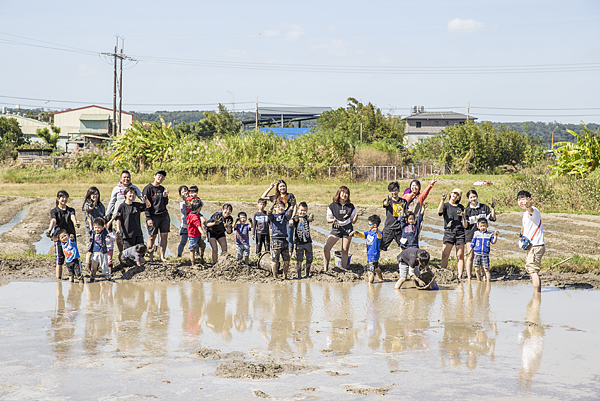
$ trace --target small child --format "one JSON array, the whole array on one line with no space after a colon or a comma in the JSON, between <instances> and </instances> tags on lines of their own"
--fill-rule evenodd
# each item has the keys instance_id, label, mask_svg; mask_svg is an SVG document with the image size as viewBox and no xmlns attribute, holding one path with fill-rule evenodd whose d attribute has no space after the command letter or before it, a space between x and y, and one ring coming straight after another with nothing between
<instances>
[{"instance_id":1,"label":"small child","mask_svg":"<svg viewBox=\"0 0 600 401\"><path fill-rule=\"evenodd\" d=\"M61 242L57 234L53 234L61 230L66 230L68 238L73 236L73 241L75 241L76 231L75 227L79 228L79 224L77 221L75 214L75 210L67 205L69 198L68 192L64 190L60 190L57 194L56 203L56 207L50 211L51 222L45 234L55 242L56 252L56 276L57 280L62 280L62 269L64 262L64 254L61 248Z\"/></svg>"},{"instance_id":2,"label":"small child","mask_svg":"<svg viewBox=\"0 0 600 401\"><path fill-rule=\"evenodd\" d=\"M364 272L368 271L368 282L373 284L375 275L376 273L378 278L382 283L383 281L382 273L379 267L380 249L380 243L382 239L382 234L379 230L379 226L381 223L381 218L377 215L373 215L368 218L369 230L364 232L353 231L352 235L355 235L366 240L367 252L367 265Z\"/></svg>"},{"instance_id":3,"label":"small child","mask_svg":"<svg viewBox=\"0 0 600 401\"><path fill-rule=\"evenodd\" d=\"M181 238L178 246L178 250L177 257L181 257L186 244L188 240L188 230L187 217L189 213L188 207L189 205L188 197L189 191L188 186L183 185L178 188L179 195L182 199L180 202L181 222L180 231L179 233Z\"/></svg>"},{"instance_id":4,"label":"small child","mask_svg":"<svg viewBox=\"0 0 600 401\"><path fill-rule=\"evenodd\" d=\"M234 231L232 227L233 221L231 215L233 211L233 205L227 203L222 206L222 211L214 213L207 222L206 224L209 242L212 250L212 261L215 265L218 261L218 246L220 246L223 253L227 253L227 243L226 234L230 234Z\"/></svg>"},{"instance_id":5,"label":"small child","mask_svg":"<svg viewBox=\"0 0 600 401\"><path fill-rule=\"evenodd\" d=\"M113 255L114 249L117 239L116 233L114 229L114 224L110 221L106 226L108 234L106 238L107 252L108 268L112 275L113 267Z\"/></svg>"},{"instance_id":6,"label":"small child","mask_svg":"<svg viewBox=\"0 0 600 401\"><path fill-rule=\"evenodd\" d=\"M108 280L112 279L108 266L107 249L107 240L108 232L105 228L105 223L103 217L96 217L90 225L94 228L89 231L90 238L87 250L86 261L86 265L90 272L90 278L89 282L93 283L95 280L96 271L100 268L105 276Z\"/></svg>"},{"instance_id":7,"label":"small child","mask_svg":"<svg viewBox=\"0 0 600 401\"><path fill-rule=\"evenodd\" d=\"M399 264L399 268L400 278L395 285L395 289L399 289L407 278L411 278L421 287L426 284L419 278L420 274L420 268L425 269L428 265L431 257L427 251L417 248L407 248L400 253L397 257Z\"/></svg>"},{"instance_id":8,"label":"small child","mask_svg":"<svg viewBox=\"0 0 600 401\"><path fill-rule=\"evenodd\" d=\"M121 265L125 267L142 266L145 262L144 256L148 249L146 245L142 243L128 248L119 254L119 258Z\"/></svg>"},{"instance_id":9,"label":"small child","mask_svg":"<svg viewBox=\"0 0 600 401\"><path fill-rule=\"evenodd\" d=\"M423 219L426 206L425 203L416 217L414 213L409 211L405 208L402 214L399 218L402 230L401 247L403 250L409 248L419 248L419 237L421 226Z\"/></svg>"},{"instance_id":10,"label":"small child","mask_svg":"<svg viewBox=\"0 0 600 401\"><path fill-rule=\"evenodd\" d=\"M298 279L302 279L302 264L305 256L306 258L306 278L310 277L311 266L313 259L313 253L312 240L310 234L310 222L314 221L314 216L312 213L308 215L308 206L306 202L301 202L298 206L298 215L293 217L294 235L294 243L296 247L297 269L297 275Z\"/></svg>"},{"instance_id":11,"label":"small child","mask_svg":"<svg viewBox=\"0 0 600 401\"><path fill-rule=\"evenodd\" d=\"M69 235L65 229L60 229L57 234L58 239L61 244L61 248L63 253L69 275L69 281L73 283L76 276L80 282L84 284L84 278L81 269L80 256L74 235Z\"/></svg>"},{"instance_id":12,"label":"small child","mask_svg":"<svg viewBox=\"0 0 600 401\"><path fill-rule=\"evenodd\" d=\"M260 255L263 245L264 245L265 252L270 252L270 244L269 223L267 213L266 215L265 210L267 203L266 199L259 199L257 204L258 210L254 215L253 220L254 234L256 245L256 254Z\"/></svg>"},{"instance_id":13,"label":"small child","mask_svg":"<svg viewBox=\"0 0 600 401\"><path fill-rule=\"evenodd\" d=\"M191 209L186 218L187 222L189 243L190 259L193 268L195 265L195 255L197 250L201 243L204 244L204 241L201 235L206 235L205 228L206 220L200 213L204 203L199 199L196 199L191 202ZM204 252L205 246L201 247L202 251L199 261L200 264L204 264Z\"/></svg>"},{"instance_id":14,"label":"small child","mask_svg":"<svg viewBox=\"0 0 600 401\"><path fill-rule=\"evenodd\" d=\"M252 231L252 220L248 221L246 212L239 212L238 217L235 223L234 228L236 235L236 247L238 260L244 260L248 265L249 261L250 246L249 239L249 232Z\"/></svg>"},{"instance_id":15,"label":"small child","mask_svg":"<svg viewBox=\"0 0 600 401\"><path fill-rule=\"evenodd\" d=\"M476 271L477 280L480 282L485 270L485 277L487 282L490 282L491 276L489 269L490 263L489 257L490 251L490 244L496 244L498 236L498 231L496 230L493 234L487 231L488 226L488 222L486 218L480 218L477 223L478 231L475 232L470 246L473 250L474 254L474 260L473 265Z\"/></svg>"},{"instance_id":16,"label":"small child","mask_svg":"<svg viewBox=\"0 0 600 401\"><path fill-rule=\"evenodd\" d=\"M272 233L272 250L271 255L273 264L272 265L272 270L273 276L276 280L280 265L279 260L280 255L284 263L283 272L283 279L286 280L289 267L290 258L289 245L287 238L287 228L289 224L290 216L292 215L294 208L290 207L286 213L285 204L282 200L277 200L272 204L267 213Z\"/></svg>"}]
</instances>

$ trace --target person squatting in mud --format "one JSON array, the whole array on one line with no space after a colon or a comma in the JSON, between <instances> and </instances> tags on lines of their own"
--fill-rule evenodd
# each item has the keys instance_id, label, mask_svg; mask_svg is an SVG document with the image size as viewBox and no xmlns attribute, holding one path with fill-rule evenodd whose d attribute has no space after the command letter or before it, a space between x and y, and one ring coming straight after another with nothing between
<instances>
[{"instance_id":1,"label":"person squatting in mud","mask_svg":"<svg viewBox=\"0 0 600 401\"><path fill-rule=\"evenodd\" d=\"M297 268L297 277L302 279L302 266L304 259L305 261L306 278L310 277L311 265L313 261L313 250L312 241L310 233L310 222L314 221L314 216L312 213L307 215L308 211L308 206L306 202L300 202L297 208L298 214L293 217L294 238L296 250Z\"/></svg>"},{"instance_id":2,"label":"person squatting in mud","mask_svg":"<svg viewBox=\"0 0 600 401\"><path fill-rule=\"evenodd\" d=\"M374 275L376 274L380 282L384 282L382 273L379 267L380 249L380 245L383 235L379 230L379 226L381 223L381 218L377 215L373 215L368 218L368 224L369 230L364 232L354 230L351 234L351 236L357 235L355 236L365 239L367 250L367 265L364 272L368 272L368 283L374 283Z\"/></svg>"},{"instance_id":3,"label":"person squatting in mud","mask_svg":"<svg viewBox=\"0 0 600 401\"><path fill-rule=\"evenodd\" d=\"M465 229L465 240L466 244L471 243L474 235L478 230L478 220L484 217L487 221L496 222L495 206L495 201L493 198L490 207L478 201L478 193L472 189L467 192L466 196L469 202L465 208L465 215L468 225ZM465 261L466 265L467 279L470 280L472 275L472 270L474 258L474 255L472 251L468 250ZM477 280L481 280L480 269L475 269Z\"/></svg>"},{"instance_id":4,"label":"person squatting in mud","mask_svg":"<svg viewBox=\"0 0 600 401\"><path fill-rule=\"evenodd\" d=\"M422 287L426 285L419 277L421 274L421 268L425 269L428 265L431 257L427 251L417 248L409 248L402 251L397 257L399 268L400 278L395 285L395 289L400 289L402 285L406 280L408 278L414 280L416 285Z\"/></svg>"},{"instance_id":5,"label":"person squatting in mud","mask_svg":"<svg viewBox=\"0 0 600 401\"><path fill-rule=\"evenodd\" d=\"M127 189L131 187L135 190L136 197L142 200L142 194L140 189L131 182L131 175L129 171L123 170L120 176L120 181L118 185L113 189L111 193L111 198L108 207L106 211L106 216L111 216L115 210L117 212L121 204L125 201L126 197L125 193ZM123 243L121 237L117 237L117 246L120 252L124 251L123 250Z\"/></svg>"},{"instance_id":6,"label":"person squatting in mud","mask_svg":"<svg viewBox=\"0 0 600 401\"><path fill-rule=\"evenodd\" d=\"M57 233L60 230L65 230L68 238L72 236L74 243L76 240L76 227L78 228L79 224L76 218L75 209L68 206L69 194L64 189L57 192L56 205L50 212L50 216L51 218L49 227L45 234L55 242L56 258L56 276L57 280L62 280L62 270L65 259L61 241Z\"/></svg>"},{"instance_id":7,"label":"person squatting in mud","mask_svg":"<svg viewBox=\"0 0 600 401\"><path fill-rule=\"evenodd\" d=\"M294 204L286 210L286 204L281 200L275 201L269 209L267 213L271 228L272 238L271 244L272 270L273 277L277 279L280 265L279 259L280 255L284 263L283 270L283 280L287 279L290 260L289 244L287 238L287 228L294 225L289 223L295 208L295 198L293 198Z\"/></svg>"},{"instance_id":8,"label":"person squatting in mud","mask_svg":"<svg viewBox=\"0 0 600 401\"><path fill-rule=\"evenodd\" d=\"M208 234L209 243L212 249L212 260L213 264L216 264L218 260L218 246L220 246L222 254L227 252L227 245L226 234L231 234L233 231L233 218L231 215L233 211L233 206L227 203L222 206L222 211L214 213L207 222L206 225Z\"/></svg>"},{"instance_id":9,"label":"person squatting in mud","mask_svg":"<svg viewBox=\"0 0 600 401\"><path fill-rule=\"evenodd\" d=\"M285 211L292 209L292 216L297 214L296 205L296 199L292 193L288 193L287 189L287 185L284 180L280 180L270 184L269 188L267 188L261 197L261 199L273 202L280 200L285 204ZM286 230L287 230L287 241L289 246L290 258L294 248L294 238L293 227L288 226ZM275 188L277 194L269 196L268 195L273 188Z\"/></svg>"},{"instance_id":10,"label":"person squatting in mud","mask_svg":"<svg viewBox=\"0 0 600 401\"><path fill-rule=\"evenodd\" d=\"M187 214L186 220L189 242L190 261L193 268L195 265L195 255L199 248L201 243L204 244L203 236L206 236L205 228L206 226L206 219L201 214L201 210L203 206L203 202L199 199L194 199L190 205L190 210ZM201 252L199 260L199 264L204 264L204 254L205 246L201 248Z\"/></svg>"},{"instance_id":11,"label":"person squatting in mud","mask_svg":"<svg viewBox=\"0 0 600 401\"><path fill-rule=\"evenodd\" d=\"M328 206L327 213L327 222L332 224L332 229L328 237L323 251L324 261L324 271L329 271L330 253L333 246L337 243L339 239L342 239L341 259L342 259L342 268L347 269L348 255L352 239L350 235L353 231L353 223L356 223L358 217L356 209L350 199L350 192L349 188L341 185L333 198L333 202Z\"/></svg>"},{"instance_id":12,"label":"person squatting in mud","mask_svg":"<svg viewBox=\"0 0 600 401\"><path fill-rule=\"evenodd\" d=\"M161 185L166 177L167 172L160 170L155 173L153 182L147 185L142 192L144 198L150 200L150 205L145 209L147 229L149 236L147 245L149 252L149 260L153 261L154 243L160 231L159 248L160 258L162 262L166 261L165 256L170 228L170 217L167 208L169 197L168 189Z\"/></svg>"},{"instance_id":13,"label":"person squatting in mud","mask_svg":"<svg viewBox=\"0 0 600 401\"><path fill-rule=\"evenodd\" d=\"M236 233L236 246L237 256L238 260L243 260L247 264L249 264L250 246L249 234L252 230L252 220L249 221L245 212L239 212L236 220L234 226L234 230Z\"/></svg>"}]
</instances>

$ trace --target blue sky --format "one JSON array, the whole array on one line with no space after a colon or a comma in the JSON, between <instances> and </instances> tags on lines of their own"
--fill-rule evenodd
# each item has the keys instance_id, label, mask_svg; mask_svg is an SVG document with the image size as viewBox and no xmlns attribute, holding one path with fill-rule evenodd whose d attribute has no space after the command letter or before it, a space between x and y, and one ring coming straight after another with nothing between
<instances>
[{"instance_id":1,"label":"blue sky","mask_svg":"<svg viewBox=\"0 0 600 401\"><path fill-rule=\"evenodd\" d=\"M98 53L114 51L116 33L124 38L125 54L140 60L125 67L123 82L124 109L129 111L184 110L213 110L219 102L234 110L253 110L256 99L262 106L286 105L344 107L348 97L373 103L387 112L405 116L413 105L422 105L429 111L451 110L465 114L470 103L470 113L483 121L519 121L600 122L600 1L509 1L311 1L297 2L107 1L100 2L60 1L3 2L0 11L0 45L3 55L0 65L0 106L71 108L92 104L112 106L113 66Z\"/></svg>"}]
</instances>

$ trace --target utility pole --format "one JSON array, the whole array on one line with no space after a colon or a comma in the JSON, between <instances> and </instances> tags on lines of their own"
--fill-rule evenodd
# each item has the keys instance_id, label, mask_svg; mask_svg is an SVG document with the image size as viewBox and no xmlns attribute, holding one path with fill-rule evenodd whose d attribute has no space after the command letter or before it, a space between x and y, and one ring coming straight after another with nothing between
<instances>
[{"instance_id":1,"label":"utility pole","mask_svg":"<svg viewBox=\"0 0 600 401\"><path fill-rule=\"evenodd\" d=\"M468 102L467 111L467 122L469 121L470 109L470 102Z\"/></svg>"},{"instance_id":2,"label":"utility pole","mask_svg":"<svg viewBox=\"0 0 600 401\"><path fill-rule=\"evenodd\" d=\"M116 45L113 53L100 53L108 58L114 58L114 69L113 92L113 110L112 135L115 136L121 132L122 102L122 82L123 62L124 60L133 61L138 61L124 54L124 38L122 38L120 53L118 48L120 35L116 35ZM117 117L117 94L118 92L119 100L118 105L119 109L118 118Z\"/></svg>"},{"instance_id":3,"label":"utility pole","mask_svg":"<svg viewBox=\"0 0 600 401\"><path fill-rule=\"evenodd\" d=\"M257 130L259 129L258 122L259 118L258 107L258 99L255 104L255 129Z\"/></svg>"}]
</instances>

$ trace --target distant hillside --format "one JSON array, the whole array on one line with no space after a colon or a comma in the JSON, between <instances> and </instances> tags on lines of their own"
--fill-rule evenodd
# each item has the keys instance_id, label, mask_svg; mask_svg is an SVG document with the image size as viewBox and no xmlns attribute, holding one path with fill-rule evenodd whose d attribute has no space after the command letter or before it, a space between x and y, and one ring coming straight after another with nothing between
<instances>
[{"instance_id":1,"label":"distant hillside","mask_svg":"<svg viewBox=\"0 0 600 401\"><path fill-rule=\"evenodd\" d=\"M518 123L492 123L492 125L496 127L505 126L506 128L516 130L534 136L532 137L541 138L544 146L550 148L552 137L552 131L556 128L554 132L554 143L563 141L572 142L574 141L574 137L565 130L569 129L579 134L583 132L583 125L579 124L564 124L555 122L551 123L537 122L520 122ZM600 124L590 123L585 125L593 132L598 132L600 129Z\"/></svg>"}]
</instances>

